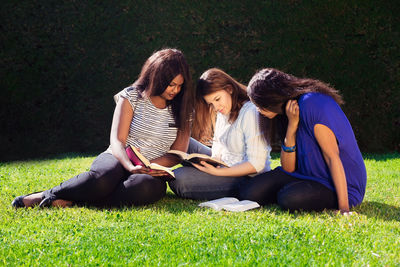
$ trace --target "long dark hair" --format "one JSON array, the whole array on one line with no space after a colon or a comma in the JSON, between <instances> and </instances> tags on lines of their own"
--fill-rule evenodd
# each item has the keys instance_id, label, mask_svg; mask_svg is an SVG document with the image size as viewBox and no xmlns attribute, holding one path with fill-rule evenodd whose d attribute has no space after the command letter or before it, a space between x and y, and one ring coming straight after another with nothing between
<instances>
[{"instance_id":1,"label":"long dark hair","mask_svg":"<svg viewBox=\"0 0 400 267\"><path fill-rule=\"evenodd\" d=\"M310 92L317 92L331 96L339 105L344 103L344 102L338 91L329 85L318 80L306 78L299 78L273 68L266 68L259 71L253 76L248 85L247 92L251 101L259 108L268 110L279 114L275 118L271 120L263 116L259 116L260 120L260 126L266 141L270 142L274 140L276 130L280 141L283 141L286 133L288 120L285 111L286 103L290 100L297 99L303 94Z\"/></svg>"},{"instance_id":2,"label":"long dark hair","mask_svg":"<svg viewBox=\"0 0 400 267\"><path fill-rule=\"evenodd\" d=\"M229 118L229 122L234 122L237 118L241 108L245 102L249 100L246 91L246 86L240 83L219 68L211 68L202 74L197 83L195 112L196 116L195 117L192 135L195 139L202 140L212 138L212 122L215 115L216 115L212 108L204 101L204 96L221 90L225 90L231 92L232 102L232 106Z\"/></svg>"},{"instance_id":3,"label":"long dark hair","mask_svg":"<svg viewBox=\"0 0 400 267\"><path fill-rule=\"evenodd\" d=\"M182 52L176 49L166 48L153 53L146 61L143 66L138 79L134 82L132 86L138 89L143 94L149 97L152 96L158 96L162 94L171 82L177 75L181 74L185 78L180 91L171 101L167 101L167 105L171 107L176 126L181 130L187 130L190 126L190 122L193 112L194 93L191 76L189 71L189 67Z\"/></svg>"}]
</instances>

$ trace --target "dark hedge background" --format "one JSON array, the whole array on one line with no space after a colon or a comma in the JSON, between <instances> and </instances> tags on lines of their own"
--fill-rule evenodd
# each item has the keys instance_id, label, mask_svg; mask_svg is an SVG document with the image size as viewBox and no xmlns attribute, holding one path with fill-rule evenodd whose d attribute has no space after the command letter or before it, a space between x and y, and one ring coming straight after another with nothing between
<instances>
[{"instance_id":1,"label":"dark hedge background","mask_svg":"<svg viewBox=\"0 0 400 267\"><path fill-rule=\"evenodd\" d=\"M164 47L175 47L184 51L191 67L194 81L205 69L216 66L223 69L246 84L256 70L262 67L271 66L296 75L316 78L331 84L341 91L346 102L343 108L352 124L362 152L381 152L400 151L400 18L400 4L396 1L349 0L323 1L178 1L63 1L41 0L37 1L2 1L0 27L1 54L0 111L1 126L0 135L0 161L41 157L67 152L99 153L109 144L109 133L114 105L112 96L136 79L145 60L154 51Z\"/></svg>"}]
</instances>

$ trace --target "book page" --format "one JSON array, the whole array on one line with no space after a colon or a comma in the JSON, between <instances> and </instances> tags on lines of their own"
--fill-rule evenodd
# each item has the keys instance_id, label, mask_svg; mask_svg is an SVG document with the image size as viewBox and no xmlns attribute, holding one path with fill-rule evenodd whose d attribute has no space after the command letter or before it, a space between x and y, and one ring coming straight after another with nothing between
<instances>
[{"instance_id":1,"label":"book page","mask_svg":"<svg viewBox=\"0 0 400 267\"><path fill-rule=\"evenodd\" d=\"M238 212L244 211L257 208L261 206L256 202L248 200L242 200L242 201L226 204L222 206L222 209L229 211Z\"/></svg>"},{"instance_id":2,"label":"book page","mask_svg":"<svg viewBox=\"0 0 400 267\"><path fill-rule=\"evenodd\" d=\"M188 159L190 161L194 163L200 163L200 161L204 161L212 165L216 166L221 165L226 167L230 167L227 164L220 160L216 158L213 158L207 155L201 154L191 154Z\"/></svg>"},{"instance_id":3,"label":"book page","mask_svg":"<svg viewBox=\"0 0 400 267\"><path fill-rule=\"evenodd\" d=\"M188 154L184 152L177 150L171 150L166 153L174 154L179 156L183 159L181 160L185 160L191 163L195 163L200 164L201 159L202 160L207 162L215 166L220 165L222 165L226 167L230 167L227 164L220 160L215 158L212 158L211 156L204 154L196 153Z\"/></svg>"},{"instance_id":4,"label":"book page","mask_svg":"<svg viewBox=\"0 0 400 267\"><path fill-rule=\"evenodd\" d=\"M161 170L166 172L171 176L175 178L175 176L173 172L170 168L160 165L156 163L151 163L148 167L151 169L157 170Z\"/></svg>"},{"instance_id":5,"label":"book page","mask_svg":"<svg viewBox=\"0 0 400 267\"><path fill-rule=\"evenodd\" d=\"M221 210L223 205L236 202L240 201L236 198L232 197L226 197L218 199L200 203L198 206L203 207L207 207L212 208L215 210Z\"/></svg>"},{"instance_id":6,"label":"book page","mask_svg":"<svg viewBox=\"0 0 400 267\"><path fill-rule=\"evenodd\" d=\"M170 150L166 153L174 154L179 156L183 159L186 159L188 155L187 153L177 150Z\"/></svg>"},{"instance_id":7,"label":"book page","mask_svg":"<svg viewBox=\"0 0 400 267\"><path fill-rule=\"evenodd\" d=\"M144 163L147 168L150 164L150 161L139 152L135 147L131 145L132 146L130 146L135 155Z\"/></svg>"}]
</instances>

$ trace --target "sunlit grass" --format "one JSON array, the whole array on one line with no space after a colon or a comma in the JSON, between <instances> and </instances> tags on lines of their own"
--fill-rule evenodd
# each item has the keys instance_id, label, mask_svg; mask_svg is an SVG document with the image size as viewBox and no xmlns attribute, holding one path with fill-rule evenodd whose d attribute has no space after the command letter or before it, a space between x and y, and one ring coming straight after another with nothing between
<instances>
[{"instance_id":1,"label":"sunlit grass","mask_svg":"<svg viewBox=\"0 0 400 267\"><path fill-rule=\"evenodd\" d=\"M274 206L241 213L219 212L197 207L198 201L177 199L169 189L166 198L156 204L143 207L116 209L100 209L76 207L65 209L14 209L9 206L15 196L49 188L78 173L87 170L94 157L71 156L48 160L0 163L0 265L15 266L35 266L40 265L61 266L158 265L224 265L316 265L398 266L400 259L400 154L385 155L364 155L368 174L366 195L363 203L354 209L358 214L350 217L338 216L332 212L290 214ZM274 156L273 165L279 165L279 160Z\"/></svg>"}]
</instances>

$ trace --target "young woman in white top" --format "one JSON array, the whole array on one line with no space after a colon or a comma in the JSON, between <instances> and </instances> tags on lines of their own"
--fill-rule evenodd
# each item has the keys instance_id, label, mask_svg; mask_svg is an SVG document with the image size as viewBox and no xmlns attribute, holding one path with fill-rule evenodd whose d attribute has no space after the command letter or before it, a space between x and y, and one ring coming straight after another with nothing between
<instances>
[{"instance_id":1,"label":"young woman in white top","mask_svg":"<svg viewBox=\"0 0 400 267\"><path fill-rule=\"evenodd\" d=\"M89 171L78 175L46 191L18 197L13 201L12 205L17 208L37 205L41 207L58 206L67 206L73 204L104 206L141 205L152 203L162 198L166 192L166 182L160 178L166 174L161 171L156 171L133 165L126 154L125 147L131 145L137 147L143 155L153 162L166 166L173 166L179 162L175 157L165 154L170 149L186 151L188 147L190 132L190 120L192 116L194 95L192 88L188 65L181 51L174 49L165 49L154 53L144 64L139 78L134 84L120 92L120 96L115 109L111 129L109 149L98 156L94 161Z\"/></svg>"},{"instance_id":2,"label":"young woman in white top","mask_svg":"<svg viewBox=\"0 0 400 267\"><path fill-rule=\"evenodd\" d=\"M193 135L198 140L211 132L213 114L217 113L213 141L211 149L191 138L188 152L208 154L225 162L230 167L215 167L203 161L193 167L185 167L175 170L175 180L169 182L170 188L180 197L195 199L213 199L228 196L236 196L239 185L250 177L270 170L270 147L265 141L259 130L257 108L250 102L246 92L246 87L221 70L213 67L202 74L197 84L196 101L196 113L193 131Z\"/></svg>"}]
</instances>

